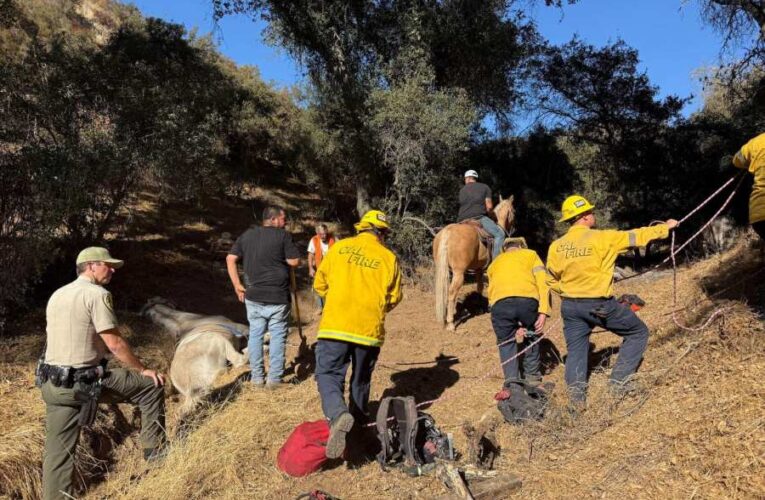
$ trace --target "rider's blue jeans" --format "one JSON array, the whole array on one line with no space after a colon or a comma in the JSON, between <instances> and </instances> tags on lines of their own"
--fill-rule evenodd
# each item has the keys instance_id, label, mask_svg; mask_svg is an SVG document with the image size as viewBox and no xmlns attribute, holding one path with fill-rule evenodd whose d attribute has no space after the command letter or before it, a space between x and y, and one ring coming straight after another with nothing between
<instances>
[{"instance_id":1,"label":"rider's blue jeans","mask_svg":"<svg viewBox=\"0 0 765 500\"><path fill-rule=\"evenodd\" d=\"M501 253L505 235L503 229L487 216L482 216L479 220L479 222L483 228L489 232L494 237L494 243L492 249L492 260L496 258Z\"/></svg>"}]
</instances>

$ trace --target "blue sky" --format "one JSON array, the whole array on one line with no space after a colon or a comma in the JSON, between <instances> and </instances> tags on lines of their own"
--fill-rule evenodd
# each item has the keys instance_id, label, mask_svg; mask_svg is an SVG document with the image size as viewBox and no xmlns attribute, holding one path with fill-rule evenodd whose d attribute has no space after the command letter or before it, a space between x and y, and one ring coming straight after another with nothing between
<instances>
[{"instance_id":1,"label":"blue sky","mask_svg":"<svg viewBox=\"0 0 765 500\"><path fill-rule=\"evenodd\" d=\"M686 114L695 111L701 104L699 97L701 90L694 72L699 68L717 65L719 61L720 37L701 22L696 0L580 0L578 4L566 6L562 9L546 8L540 0L529 13L535 20L542 35L555 44L564 43L577 34L582 40L597 46L622 39L638 50L642 68L646 70L653 84L660 87L661 95L675 94L683 97L693 94L697 96L685 110ZM134 4L146 15L182 24L189 28L198 27L200 34L212 31L221 51L238 63L258 66L263 79L279 86L289 86L303 78L303 71L280 49L268 46L263 42L262 33L265 23L242 16L226 17L214 26L210 0L133 0Z\"/></svg>"}]
</instances>

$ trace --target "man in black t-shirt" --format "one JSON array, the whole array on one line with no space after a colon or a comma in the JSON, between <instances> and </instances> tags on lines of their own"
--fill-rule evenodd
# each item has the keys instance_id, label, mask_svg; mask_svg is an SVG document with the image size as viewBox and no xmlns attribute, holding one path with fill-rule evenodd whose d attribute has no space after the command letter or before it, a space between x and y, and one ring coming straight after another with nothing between
<instances>
[{"instance_id":1,"label":"man in black t-shirt","mask_svg":"<svg viewBox=\"0 0 765 500\"><path fill-rule=\"evenodd\" d=\"M501 227L496 224L488 215L493 209L492 196L491 189L484 183L477 182L478 174L475 170L467 170L464 176L465 186L459 191L459 200L460 206L458 216L458 222L469 219L477 219L480 223L494 238L494 242L492 250L492 259L496 258L501 252L505 234Z\"/></svg>"},{"instance_id":2,"label":"man in black t-shirt","mask_svg":"<svg viewBox=\"0 0 765 500\"><path fill-rule=\"evenodd\" d=\"M248 229L237 239L226 258L228 273L239 300L245 303L250 329L248 352L252 374L251 379L253 384L273 389L281 385L285 359L285 348L290 308L290 266L295 267L299 264L299 251L293 242L290 234L285 230L286 214L281 207L269 206L264 209L262 226ZM263 355L263 341L266 330L270 333L268 378L266 383ZM240 281L237 263L240 258L243 262L246 288Z\"/></svg>"}]
</instances>

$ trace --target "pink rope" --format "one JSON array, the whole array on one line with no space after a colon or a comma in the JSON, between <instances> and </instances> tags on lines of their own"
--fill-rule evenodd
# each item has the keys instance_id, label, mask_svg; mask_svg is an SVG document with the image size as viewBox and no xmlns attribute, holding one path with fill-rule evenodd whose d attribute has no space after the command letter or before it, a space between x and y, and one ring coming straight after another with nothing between
<instances>
[{"instance_id":1,"label":"pink rope","mask_svg":"<svg viewBox=\"0 0 765 500\"><path fill-rule=\"evenodd\" d=\"M679 221L680 225L684 222L698 211L715 197L729 185L738 177L742 177L743 172L735 175L728 180L723 185L710 195L695 208Z\"/></svg>"},{"instance_id":2,"label":"pink rope","mask_svg":"<svg viewBox=\"0 0 765 500\"><path fill-rule=\"evenodd\" d=\"M435 359L431 361L423 362L404 362L390 363L384 366L393 365L402 366L434 363L436 364L442 361L456 361L463 362L477 357L485 352L498 348L511 342L515 342L515 338L513 337L502 342L478 349L467 355L459 357L460 356L449 356L444 359ZM560 320L556 320L557 323Z\"/></svg>"},{"instance_id":3,"label":"pink rope","mask_svg":"<svg viewBox=\"0 0 765 500\"><path fill-rule=\"evenodd\" d=\"M671 251L670 256L672 261L673 271L673 303L672 320L676 326L683 330L691 332L698 332L703 330L709 326L716 318L731 309L730 307L722 307L715 310L703 324L697 327L691 327L681 324L677 317L677 269L675 256L677 252L674 250L675 240L675 234L673 231L671 241ZM730 199L730 197L723 206L711 220L710 218L710 222L720 213Z\"/></svg>"},{"instance_id":4,"label":"pink rope","mask_svg":"<svg viewBox=\"0 0 765 500\"><path fill-rule=\"evenodd\" d=\"M441 396L441 397L419 403L416 406L420 408L427 405L431 405L446 400L451 399L463 393L468 389L473 387L476 384L486 379L492 375L495 371L490 371L475 380L472 383L465 386L460 390L448 395ZM504 365L519 357L541 341L561 320L557 319L551 324L540 334L538 338L516 354L499 365L499 371L501 372ZM366 427L372 427L376 426L376 422L366 424ZM391 421L395 419L395 417L391 417L386 420ZM498 346L508 342L508 341L496 345Z\"/></svg>"},{"instance_id":5,"label":"pink rope","mask_svg":"<svg viewBox=\"0 0 765 500\"><path fill-rule=\"evenodd\" d=\"M675 236L673 231L670 255L659 264L663 264L671 260L675 265L675 255L684 248L697 237L702 234L705 229L710 226L715 219L721 214L731 201L738 189L743 179L743 176L741 176L738 183L731 192L721 206L707 222L683 244L675 250L674 247ZM687 215L683 220L687 219Z\"/></svg>"},{"instance_id":6,"label":"pink rope","mask_svg":"<svg viewBox=\"0 0 765 500\"><path fill-rule=\"evenodd\" d=\"M670 255L658 264L647 270L619 281L624 281L654 270L671 260L673 268L673 306L672 319L676 326L686 331L697 332L706 328L719 316L730 309L730 307L717 308L702 325L697 327L689 327L680 323L676 316L677 310L677 272L676 255L702 233L724 210L728 205L737 191L744 177L744 172L731 178L682 218L678 221L678 225L682 224L707 204L734 181L738 177L739 181L720 207L710 219L697 231L679 247L675 249L675 231L671 235L671 242ZM468 389L490 377L494 372L490 371L456 392L416 404L417 408L435 404L455 397L463 393ZM560 321L560 317L545 329L536 340L498 366L500 373L504 365L516 359L540 342ZM469 359L480 353L504 345L516 339L510 339L493 346L482 349L471 356L460 358L452 358L459 360ZM376 423L368 423L366 427L374 427ZM391 421L396 417L391 417L386 421Z\"/></svg>"},{"instance_id":7,"label":"pink rope","mask_svg":"<svg viewBox=\"0 0 765 500\"><path fill-rule=\"evenodd\" d=\"M742 172L729 179L681 219L678 222L679 225L686 221L712 200L734 181L738 179L738 183L715 214L696 232L678 248L674 251L675 234L672 232L672 243L671 254L659 263L648 269L639 273L620 280L622 282L653 271L672 260L674 266L674 257L678 253L699 236L720 214L728 205L735 194L743 179L745 172ZM512 337L511 339L474 351L472 354L461 357L451 357L448 359L459 361L463 361L474 358L483 353L514 341ZM396 363L397 365L418 364L420 363ZM433 363L437 363L436 359Z\"/></svg>"},{"instance_id":8,"label":"pink rope","mask_svg":"<svg viewBox=\"0 0 765 500\"><path fill-rule=\"evenodd\" d=\"M675 250L671 248L670 255L657 264L648 269L628 277L618 280L619 283L654 271L671 260L674 262L674 256L699 236L720 214L730 202L737 191L744 177L745 171L731 178L681 219L678 222L678 226L684 222L706 205L735 180L738 179L739 181L718 211L695 233L678 248ZM673 245L675 236L673 231L672 236Z\"/></svg>"},{"instance_id":9,"label":"pink rope","mask_svg":"<svg viewBox=\"0 0 765 500\"><path fill-rule=\"evenodd\" d=\"M449 399L451 399L463 393L474 385L490 377L495 371L488 371L487 373L473 381L473 383L462 388L462 390L454 392L447 396L445 395L435 399L422 402L417 404L418 408L429 405ZM506 360L499 365L499 370L501 373L501 368L506 364L516 359L541 341L549 331L549 329L541 334L540 334L538 338L523 349L510 358Z\"/></svg>"}]
</instances>

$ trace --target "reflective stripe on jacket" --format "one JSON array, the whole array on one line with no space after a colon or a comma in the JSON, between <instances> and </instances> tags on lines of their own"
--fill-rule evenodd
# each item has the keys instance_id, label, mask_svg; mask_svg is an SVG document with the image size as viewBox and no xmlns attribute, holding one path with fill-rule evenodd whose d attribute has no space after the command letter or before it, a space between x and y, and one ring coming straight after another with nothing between
<instances>
[{"instance_id":1,"label":"reflective stripe on jacket","mask_svg":"<svg viewBox=\"0 0 765 500\"><path fill-rule=\"evenodd\" d=\"M356 236L338 241L325 255L316 273L313 288L325 301L317 338L339 340L367 346L381 346L384 341L384 318L386 313L394 308L402 299L401 280L397 257L379 241L375 235L369 232L363 232Z\"/></svg>"},{"instance_id":2,"label":"reflective stripe on jacket","mask_svg":"<svg viewBox=\"0 0 765 500\"><path fill-rule=\"evenodd\" d=\"M668 237L669 228L665 223L653 226L625 231L591 229L583 225L573 225L564 236L554 241L549 248L547 260L548 277L547 282L552 290L564 297L577 298L588 298L609 297L613 295L613 273L617 256L632 247L643 246L652 240Z\"/></svg>"},{"instance_id":3,"label":"reflective stripe on jacket","mask_svg":"<svg viewBox=\"0 0 765 500\"><path fill-rule=\"evenodd\" d=\"M749 171L754 177L754 181L750 197L749 208L749 217L750 223L765 221L765 134L760 134L746 143L733 158L733 163L735 167Z\"/></svg>"},{"instance_id":4,"label":"reflective stripe on jacket","mask_svg":"<svg viewBox=\"0 0 765 500\"><path fill-rule=\"evenodd\" d=\"M488 291L490 304L492 305L499 300L509 297L524 297L536 299L539 303L538 313L549 314L549 287L546 283L546 274L545 267L537 253L532 250L522 248L504 252L494 260L487 270L489 281Z\"/></svg>"}]
</instances>

